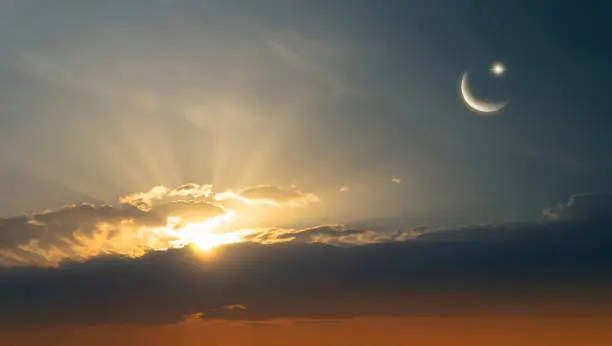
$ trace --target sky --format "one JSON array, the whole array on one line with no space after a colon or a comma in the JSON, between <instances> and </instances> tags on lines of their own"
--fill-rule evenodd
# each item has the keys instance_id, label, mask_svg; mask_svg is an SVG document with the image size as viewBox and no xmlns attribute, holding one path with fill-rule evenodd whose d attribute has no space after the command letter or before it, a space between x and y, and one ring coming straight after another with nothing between
<instances>
[{"instance_id":1,"label":"sky","mask_svg":"<svg viewBox=\"0 0 612 346\"><path fill-rule=\"evenodd\" d=\"M142 344L185 333L187 345L210 327L229 345L227 328L241 328L270 344L286 342L287 329L320 331L332 345L367 340L349 331L362 322L373 335L389 335L389 345L407 338L395 327L423 323L466 332L464 340L491 340L479 333L482 316L498 316L501 329L514 317L517 325L572 344L571 337L547 334L559 315L576 320L574 337L595 343L603 331L583 318L609 318L612 259L612 136L612 100L606 93L612 89L611 6L603 2L546 1L456 0L351 0L152 0L146 1L0 0L0 303L0 336L21 339L14 327L60 335L46 344L67 345L104 330L125 340L144 334ZM471 92L477 99L508 102L502 110L484 115L469 108L462 99L459 80L467 71ZM424 332L423 344L451 344ZM494 61L507 67L502 77L490 73ZM31 333L23 345L38 344Z\"/></svg>"}]
</instances>

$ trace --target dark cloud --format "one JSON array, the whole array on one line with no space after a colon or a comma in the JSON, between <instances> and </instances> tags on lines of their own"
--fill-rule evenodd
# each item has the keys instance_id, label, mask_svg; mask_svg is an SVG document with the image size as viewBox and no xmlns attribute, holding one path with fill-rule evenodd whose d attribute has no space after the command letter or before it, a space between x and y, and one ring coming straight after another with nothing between
<instances>
[{"instance_id":1,"label":"dark cloud","mask_svg":"<svg viewBox=\"0 0 612 346\"><path fill-rule=\"evenodd\" d=\"M118 208L90 205L72 206L56 211L2 220L3 244L21 244L30 239L40 240L49 252L39 252L28 242L30 253L46 258L63 248L60 239L78 256L80 249L91 256L58 257L59 267L20 266L0 268L0 325L134 323L170 323L188 319L212 319L258 321L281 318L304 319L338 319L362 316L518 315L522 316L559 315L612 316L612 220L601 217L601 202L583 202L582 197L574 197L562 210L580 207L581 216L551 222L484 225L441 231L380 232L349 229L342 225L325 225L299 230L273 228L257 233L246 242L220 246L205 254L193 246L146 252L135 257L120 251L92 251L93 244L62 229L128 219L141 223L160 223L155 206L148 211L127 205ZM60 232L65 238L44 234L37 229L51 226L49 232ZM104 233L108 238L122 238L122 234ZM594 207L591 213L585 205Z\"/></svg>"},{"instance_id":2,"label":"dark cloud","mask_svg":"<svg viewBox=\"0 0 612 346\"><path fill-rule=\"evenodd\" d=\"M353 236L362 234L367 231L359 230L352 230L346 229L344 225L322 225L314 227L305 229L301 231L293 233L286 233L279 236L279 238L284 239L290 238L297 241L310 242L315 242L318 240L323 240L329 238L336 238L344 236Z\"/></svg>"},{"instance_id":3,"label":"dark cloud","mask_svg":"<svg viewBox=\"0 0 612 346\"><path fill-rule=\"evenodd\" d=\"M276 239L290 239L295 242L316 243L321 243L339 246L348 245L358 245L398 241L402 241L415 238L426 232L420 229L405 231L389 231L363 230L349 229L344 225L336 224L338 225L321 225L291 232L285 232L278 235Z\"/></svg>"},{"instance_id":4,"label":"dark cloud","mask_svg":"<svg viewBox=\"0 0 612 346\"><path fill-rule=\"evenodd\" d=\"M100 257L81 263L65 263L59 268L5 268L0 276L0 322L7 325L68 323L85 324L125 322L150 323L170 323L201 312L200 318L259 320L278 318L309 318L330 319L360 316L409 316L497 314L514 315L610 314L612 278L612 222L568 221L564 222L484 226L424 234L414 240L346 247L297 242L266 245L245 243L219 247L204 258L192 247L150 253L140 258Z\"/></svg>"},{"instance_id":5,"label":"dark cloud","mask_svg":"<svg viewBox=\"0 0 612 346\"><path fill-rule=\"evenodd\" d=\"M608 194L594 193L573 195L567 203L557 205L553 207L545 208L542 213L542 219L546 221L586 220L612 220L612 195Z\"/></svg>"},{"instance_id":6,"label":"dark cloud","mask_svg":"<svg viewBox=\"0 0 612 346\"><path fill-rule=\"evenodd\" d=\"M83 204L66 206L58 210L44 212L31 215L0 219L0 248L12 248L18 245L34 240L38 241L42 244L47 245L57 242L59 238L71 236L74 231L81 230L86 232L95 230L95 225L101 222L114 222L123 219L138 219L147 223L153 221L149 215L135 208L128 206L119 209L108 205Z\"/></svg>"},{"instance_id":7,"label":"dark cloud","mask_svg":"<svg viewBox=\"0 0 612 346\"><path fill-rule=\"evenodd\" d=\"M250 320L248 308L243 305L238 304L234 304L218 308L209 309L205 312L201 314L200 319L212 319L235 320Z\"/></svg>"}]
</instances>

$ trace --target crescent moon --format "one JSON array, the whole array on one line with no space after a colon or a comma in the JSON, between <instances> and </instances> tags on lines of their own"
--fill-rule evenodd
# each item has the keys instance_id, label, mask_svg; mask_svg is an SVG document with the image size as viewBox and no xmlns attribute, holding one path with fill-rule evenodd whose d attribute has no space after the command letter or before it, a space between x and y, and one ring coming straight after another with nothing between
<instances>
[{"instance_id":1,"label":"crescent moon","mask_svg":"<svg viewBox=\"0 0 612 346\"><path fill-rule=\"evenodd\" d=\"M468 81L468 72L464 72L461 79L461 91L462 97L465 103L472 109L478 112L486 114L490 114L499 111L507 105L507 101L493 103L480 100L474 97L471 92L469 88Z\"/></svg>"}]
</instances>

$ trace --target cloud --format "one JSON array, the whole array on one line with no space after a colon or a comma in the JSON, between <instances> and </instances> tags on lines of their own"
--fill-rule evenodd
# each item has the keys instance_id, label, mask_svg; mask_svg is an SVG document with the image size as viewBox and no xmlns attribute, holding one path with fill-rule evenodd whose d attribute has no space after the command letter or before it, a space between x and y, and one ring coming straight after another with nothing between
<instances>
[{"instance_id":1,"label":"cloud","mask_svg":"<svg viewBox=\"0 0 612 346\"><path fill-rule=\"evenodd\" d=\"M0 243L6 247L12 247L20 244L25 240L35 239L44 244L48 244L77 230L92 229L97 223L113 222L125 219L139 219L146 223L152 222L154 217L132 207L117 208L107 205L83 204L79 205L68 205L58 210L41 212L37 214L0 219Z\"/></svg>"},{"instance_id":2,"label":"cloud","mask_svg":"<svg viewBox=\"0 0 612 346\"><path fill-rule=\"evenodd\" d=\"M169 196L194 197L196 198L201 197L209 197L212 193L212 185L208 184L202 185L191 183L187 183L189 184L184 184L176 188L168 193Z\"/></svg>"},{"instance_id":3,"label":"cloud","mask_svg":"<svg viewBox=\"0 0 612 346\"><path fill-rule=\"evenodd\" d=\"M50 211L24 216L0 219L0 263L6 265L31 264L55 265L64 260L82 260L105 253L113 253L131 256L140 256L152 248L167 248L178 238L168 226L168 216L184 217L187 221L192 212L196 220L224 214L225 210L217 206L203 202L192 203L182 202L174 202L160 205L145 211L131 205L124 204L119 206L84 204L66 206L58 210Z\"/></svg>"},{"instance_id":4,"label":"cloud","mask_svg":"<svg viewBox=\"0 0 612 346\"><path fill-rule=\"evenodd\" d=\"M150 251L142 237L171 245L176 225L166 225L158 229L165 214L154 204L146 212L128 203L119 207L87 205L69 206L60 210L2 220L2 261L23 265L0 268L0 325L102 324L127 322L157 324L193 319L254 321L281 319L340 319L356 317L431 316L520 316L612 316L612 220L601 218L599 213L582 211L581 217L550 222L483 225L436 231L423 228L407 231L387 232L351 229L341 224L332 224L300 229L275 228L244 230L243 242L222 245L205 254L192 245L178 248L170 246L160 251ZM54 267L36 266L41 260L60 264ZM572 205L579 205L581 197L574 197ZM601 203L589 203L596 211ZM5 244L17 245L9 249Z\"/></svg>"},{"instance_id":5,"label":"cloud","mask_svg":"<svg viewBox=\"0 0 612 346\"><path fill-rule=\"evenodd\" d=\"M264 244L288 243L286 242L309 244L324 244L336 246L349 246L382 243L387 242L402 241L415 238L427 232L428 230L420 228L403 231L391 231L363 230L349 229L346 225L338 224L333 224L329 225L319 225L300 229L274 228L266 228L247 230L243 230L248 234L243 237L243 241Z\"/></svg>"},{"instance_id":6,"label":"cloud","mask_svg":"<svg viewBox=\"0 0 612 346\"><path fill-rule=\"evenodd\" d=\"M515 232L530 230L535 226L523 224L504 225L505 232L489 232L499 226L481 226L465 228L458 232L433 232L427 228L396 230L378 229L374 224L364 228L350 228L341 224L316 225L303 228L265 227L265 223L254 228L249 228L249 218L237 212L242 223L235 223L237 213L226 205L236 202L236 196L247 206L260 203L277 207L302 205L310 201L318 200L315 195L301 191L294 187L288 188L261 185L230 192L215 193L210 185L186 184L173 189L162 186L157 186L146 192L132 194L122 198L119 205L93 204L69 205L57 210L0 219L0 264L5 266L28 265L57 266L63 261L83 261L96 256L111 254L133 257L140 257L152 250L163 250L195 243L204 248L210 248L221 244L247 242L266 244L283 243L324 244L343 247L357 245L386 243L417 239L442 239L450 241L505 241L506 237L515 236ZM542 221L593 221L610 220L612 213L612 198L604 194L582 194L572 196L568 202L544 209L542 216Z\"/></svg>"},{"instance_id":7,"label":"cloud","mask_svg":"<svg viewBox=\"0 0 612 346\"><path fill-rule=\"evenodd\" d=\"M254 212L255 216L250 220L248 208L252 206L294 207L303 206L319 200L314 194L302 191L293 186L289 188L262 185L241 189L236 192L214 192L211 185L185 184L175 188L157 186L145 192L137 192L120 198L118 206L89 204L71 205L59 209L23 216L0 219L0 265L9 266L35 265L40 266L57 266L66 261L83 261L100 255L119 255L133 258L143 256L149 251L180 247L193 242L205 250L223 244L246 242L266 244L291 242L300 243L318 243L339 246L349 246L407 240L424 233L420 230L388 231L349 229L343 224L319 225L304 228L264 227L250 228L249 220L261 224L259 209ZM236 210L232 209L237 199L242 206Z\"/></svg>"},{"instance_id":8,"label":"cloud","mask_svg":"<svg viewBox=\"0 0 612 346\"><path fill-rule=\"evenodd\" d=\"M119 199L120 202L132 205L138 208L143 210L147 210L151 208L155 200L159 200L168 195L169 191L165 186L156 186L147 192L136 193L123 197Z\"/></svg>"},{"instance_id":9,"label":"cloud","mask_svg":"<svg viewBox=\"0 0 612 346\"><path fill-rule=\"evenodd\" d=\"M240 190L235 192L229 191L228 192L215 194L214 198L219 201L230 200L237 200L247 204L268 204L278 207L287 206L296 207L318 202L319 198L314 193L307 193L299 190L295 187L285 188L268 185L259 185Z\"/></svg>"},{"instance_id":10,"label":"cloud","mask_svg":"<svg viewBox=\"0 0 612 346\"><path fill-rule=\"evenodd\" d=\"M339 192L346 192L350 191L350 187L346 185L344 185L340 187Z\"/></svg>"},{"instance_id":11,"label":"cloud","mask_svg":"<svg viewBox=\"0 0 612 346\"><path fill-rule=\"evenodd\" d=\"M212 185L202 185L191 183L188 184L184 184L174 189L170 189L164 186L156 186L145 192L139 192L128 195L119 199L119 202L132 205L144 210L150 210L156 202L157 203L163 200L175 200L180 197L182 201L189 200L204 200L212 194Z\"/></svg>"},{"instance_id":12,"label":"cloud","mask_svg":"<svg viewBox=\"0 0 612 346\"><path fill-rule=\"evenodd\" d=\"M542 212L541 218L545 221L557 221L580 220L612 220L612 195L608 194L594 193L587 193L585 194L579 194L571 196L568 202L551 207L545 208Z\"/></svg>"},{"instance_id":13,"label":"cloud","mask_svg":"<svg viewBox=\"0 0 612 346\"><path fill-rule=\"evenodd\" d=\"M59 209L21 216L0 219L0 265L57 265L65 260L83 260L103 254L114 254L136 257L144 255L148 250L162 250L170 247L183 246L187 243L199 241L202 246L239 241L246 235L260 230L246 231L239 229L222 229L224 225L232 222L236 212L226 205L229 200L215 196L227 196L227 193L214 193L211 185L185 184L172 189L164 186L157 186L145 192L138 192L120 198L117 206L102 204L91 204L69 205ZM285 189L272 186L258 186L238 190L238 195L249 203L264 201L275 206L296 206L318 200L313 194L300 191L295 188ZM228 233L205 235L212 231L223 231Z\"/></svg>"},{"instance_id":14,"label":"cloud","mask_svg":"<svg viewBox=\"0 0 612 346\"><path fill-rule=\"evenodd\" d=\"M402 179L396 177L392 177L390 181L394 183L398 184L402 183Z\"/></svg>"},{"instance_id":15,"label":"cloud","mask_svg":"<svg viewBox=\"0 0 612 346\"><path fill-rule=\"evenodd\" d=\"M150 253L138 258L101 256L82 263L68 262L57 268L4 268L0 276L0 323L6 325L24 325L28 324L172 323L193 315L201 319L220 319L260 321L280 318L301 319L338 319L362 316L474 316L478 315L545 316L581 315L598 316L611 314L612 223L608 221L562 221L560 222L478 226L423 234L406 241L380 242L357 246L337 246L326 243L299 241L267 244L244 243L221 246L204 258L191 247ZM340 234L355 236L363 233L331 225L297 232L296 239Z\"/></svg>"},{"instance_id":16,"label":"cloud","mask_svg":"<svg viewBox=\"0 0 612 346\"><path fill-rule=\"evenodd\" d=\"M415 238L424 233L419 230L398 231L390 232L383 232L372 230L353 230L349 229L344 225L337 224L335 225L321 225L309 228L288 232L284 232L276 237L279 239L291 239L292 241L310 243L320 243L338 246L371 244L387 242L402 241Z\"/></svg>"},{"instance_id":17,"label":"cloud","mask_svg":"<svg viewBox=\"0 0 612 346\"><path fill-rule=\"evenodd\" d=\"M208 202L200 201L180 201L176 202L171 202L158 206L150 211L165 219L169 217L177 217L186 222L200 222L216 216L224 214L226 212L225 208L219 205Z\"/></svg>"}]
</instances>

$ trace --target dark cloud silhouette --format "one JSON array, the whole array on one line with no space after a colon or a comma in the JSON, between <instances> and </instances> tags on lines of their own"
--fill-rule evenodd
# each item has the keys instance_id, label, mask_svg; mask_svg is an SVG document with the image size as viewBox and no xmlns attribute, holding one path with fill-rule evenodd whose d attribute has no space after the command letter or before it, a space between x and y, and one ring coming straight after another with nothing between
<instances>
[{"instance_id":1,"label":"dark cloud silhouette","mask_svg":"<svg viewBox=\"0 0 612 346\"><path fill-rule=\"evenodd\" d=\"M311 318L328 319L367 316L496 315L611 315L612 223L599 221L565 221L561 222L484 226L424 234L413 240L344 247L321 244L294 242L267 245L246 243L223 246L204 257L192 247L149 253L141 258L99 257L83 263L66 261L60 268L5 268L0 276L0 323L7 325L46 324L89 324L127 322L148 323L171 323L201 312L200 319L263 320L277 318Z\"/></svg>"},{"instance_id":2,"label":"dark cloud silhouette","mask_svg":"<svg viewBox=\"0 0 612 346\"><path fill-rule=\"evenodd\" d=\"M332 238L353 236L362 234L367 231L359 230L350 230L345 228L344 225L322 225L302 230L295 233L288 233L280 235L279 238L283 239L290 238L299 241L310 242L320 240L322 240L318 242L325 242L324 240L328 238Z\"/></svg>"},{"instance_id":3,"label":"dark cloud silhouette","mask_svg":"<svg viewBox=\"0 0 612 346\"><path fill-rule=\"evenodd\" d=\"M360 245L387 242L402 241L415 238L420 235L425 233L424 229L419 229L404 231L387 231L365 230L348 229L345 225L337 224L335 225L321 225L292 232L285 232L277 235L276 239L290 239L295 242L316 243L321 243L339 246L352 245Z\"/></svg>"},{"instance_id":4,"label":"dark cloud silhouette","mask_svg":"<svg viewBox=\"0 0 612 346\"><path fill-rule=\"evenodd\" d=\"M71 236L76 230L94 230L97 223L104 222L111 222L123 219L137 219L145 223L158 222L154 215L150 215L132 207L117 208L107 205L82 204L66 206L60 209L31 215L0 219L0 243L2 248L10 248L35 240L45 244L50 244L57 242L59 238Z\"/></svg>"},{"instance_id":5,"label":"dark cloud silhouette","mask_svg":"<svg viewBox=\"0 0 612 346\"><path fill-rule=\"evenodd\" d=\"M2 246L17 245L18 252L0 252L6 262L27 249L24 242L28 241L29 251L46 259L56 251L70 247L77 256L80 249L91 256L59 257L59 267L20 266L0 268L0 325L92 324L130 322L139 323L170 323L188 319L219 319L259 321L281 318L306 319L337 319L366 316L582 315L597 316L612 314L612 220L602 217L602 197L572 197L569 203L556 209L573 216L560 221L475 226L443 231L419 230L404 232L383 232L349 229L342 225L323 225L300 230L270 229L240 243L218 247L207 253L190 246L159 251L144 251L139 257L91 249L92 245L69 230L117 220L143 224L159 224L167 213L156 214L157 205L146 211L129 204L116 208L105 205L78 205L51 212L1 220ZM204 206L201 201L191 206L164 203L164 208L202 208L211 212L214 206ZM34 252L31 239L37 241L47 252ZM106 232L105 237L122 237Z\"/></svg>"}]
</instances>

